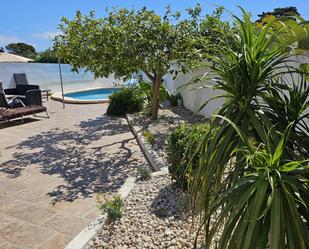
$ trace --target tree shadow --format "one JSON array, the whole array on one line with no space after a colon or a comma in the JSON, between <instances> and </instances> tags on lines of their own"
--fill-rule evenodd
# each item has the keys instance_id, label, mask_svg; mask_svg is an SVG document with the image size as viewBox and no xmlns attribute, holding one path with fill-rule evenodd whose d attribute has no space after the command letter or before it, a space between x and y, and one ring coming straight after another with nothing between
<instances>
[{"instance_id":1,"label":"tree shadow","mask_svg":"<svg viewBox=\"0 0 309 249\"><path fill-rule=\"evenodd\" d=\"M151 213L155 214L158 217L164 219L164 218L173 216L176 219L180 219L188 217L189 214L190 216L189 209L189 198L188 194L184 192L179 188L178 188L173 184L171 184L161 189L158 194L152 202L151 205Z\"/></svg>"},{"instance_id":2,"label":"tree shadow","mask_svg":"<svg viewBox=\"0 0 309 249\"><path fill-rule=\"evenodd\" d=\"M135 158L132 154L130 143L134 142L133 138L121 139L108 141L110 136L117 135L129 132L128 125L118 118L110 117L105 115L92 120L83 121L72 130L56 128L47 132L43 132L19 143L15 146L6 148L7 149L14 148L20 150L13 154L13 159L7 161L0 165L0 172L6 173L10 177L14 178L20 176L23 170L30 165L40 165L41 169L41 173L51 175L57 174L64 179L64 184L58 186L47 194L52 198L53 202L57 202L63 200L72 201L78 198L83 198L90 197L99 192L115 192L122 185L129 175L133 173L135 169L146 161ZM101 140L104 136L104 145L92 146L92 143Z\"/></svg>"}]
</instances>

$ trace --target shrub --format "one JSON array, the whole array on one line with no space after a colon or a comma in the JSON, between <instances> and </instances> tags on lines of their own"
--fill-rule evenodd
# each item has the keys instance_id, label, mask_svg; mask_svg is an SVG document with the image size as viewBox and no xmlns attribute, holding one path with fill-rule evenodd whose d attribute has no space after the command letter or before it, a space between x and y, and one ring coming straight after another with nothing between
<instances>
[{"instance_id":1,"label":"shrub","mask_svg":"<svg viewBox=\"0 0 309 249\"><path fill-rule=\"evenodd\" d=\"M126 87L128 88L123 88L118 92L113 93L109 98L110 102L108 107L107 110L107 114L110 115L118 116L123 115L127 113L132 113L137 112L142 110L143 102L144 102L143 95L142 95L138 92L137 92L135 87Z\"/></svg>"},{"instance_id":2,"label":"shrub","mask_svg":"<svg viewBox=\"0 0 309 249\"><path fill-rule=\"evenodd\" d=\"M193 154L196 149L198 145L198 142L209 129L209 124L183 124L174 130L169 136L167 140L167 151L169 167L168 168L171 175L172 179L176 181L176 185L180 187L187 188L187 166L189 161L192 160L192 164L197 166L199 158L199 153L195 155Z\"/></svg>"},{"instance_id":3,"label":"shrub","mask_svg":"<svg viewBox=\"0 0 309 249\"><path fill-rule=\"evenodd\" d=\"M152 88L151 84L143 81L140 81L136 86L136 91L140 92L138 93L145 96L146 101L150 103L150 107L151 106L152 94ZM161 102L166 100L170 100L171 97L166 89L163 84L161 86L160 84L159 95L159 101Z\"/></svg>"},{"instance_id":4,"label":"shrub","mask_svg":"<svg viewBox=\"0 0 309 249\"><path fill-rule=\"evenodd\" d=\"M151 102L146 102L143 107L142 114L146 117L150 117L152 113L152 107Z\"/></svg>"},{"instance_id":5,"label":"shrub","mask_svg":"<svg viewBox=\"0 0 309 249\"><path fill-rule=\"evenodd\" d=\"M142 134L145 138L148 143L153 144L155 140L155 138L153 134L148 130L144 130L142 133Z\"/></svg>"},{"instance_id":6,"label":"shrub","mask_svg":"<svg viewBox=\"0 0 309 249\"><path fill-rule=\"evenodd\" d=\"M139 167L138 166L137 171L139 175L139 178L144 181L145 180L147 180L151 178L151 175L149 169L145 167Z\"/></svg>"},{"instance_id":7,"label":"shrub","mask_svg":"<svg viewBox=\"0 0 309 249\"><path fill-rule=\"evenodd\" d=\"M114 199L109 199L106 197L105 196L103 202L99 197L98 199L99 205L98 203L98 208L102 211L106 212L107 214L107 220L110 221L114 221L121 218L122 216L122 210L124 203L120 195L116 195L112 198Z\"/></svg>"}]
</instances>

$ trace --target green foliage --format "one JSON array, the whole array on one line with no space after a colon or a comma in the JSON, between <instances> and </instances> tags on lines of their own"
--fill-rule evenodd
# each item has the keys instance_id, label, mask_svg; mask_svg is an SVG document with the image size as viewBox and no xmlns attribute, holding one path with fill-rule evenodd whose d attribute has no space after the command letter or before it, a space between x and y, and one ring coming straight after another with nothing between
<instances>
[{"instance_id":1,"label":"green foliage","mask_svg":"<svg viewBox=\"0 0 309 249\"><path fill-rule=\"evenodd\" d=\"M196 153L196 150L199 146L199 142L208 131L209 133L209 125L205 124L184 124L173 130L167 139L167 159L169 164L168 169L170 174L172 178L179 187L187 188L188 167L188 163L191 162L191 170L195 170L198 166L198 162L200 157L200 152Z\"/></svg>"},{"instance_id":2,"label":"green foliage","mask_svg":"<svg viewBox=\"0 0 309 249\"><path fill-rule=\"evenodd\" d=\"M56 53L52 48L49 48L45 50L46 51L40 52L37 56L37 57L35 61L39 63L58 63L58 59Z\"/></svg>"},{"instance_id":3,"label":"green foliage","mask_svg":"<svg viewBox=\"0 0 309 249\"><path fill-rule=\"evenodd\" d=\"M152 177L151 176L149 169L145 167L138 167L137 170L139 177L142 181L148 180Z\"/></svg>"},{"instance_id":4,"label":"green foliage","mask_svg":"<svg viewBox=\"0 0 309 249\"><path fill-rule=\"evenodd\" d=\"M303 170L304 164L308 157L308 103L306 99L308 86L304 74L291 66L287 66L293 51L289 49L306 31L306 27L297 26L294 33L275 20L271 21L261 28L251 22L249 13L243 11L243 19L234 16L234 34L229 37L228 42L214 50L212 71L209 75L215 74L213 81L199 81L200 86L221 90L222 94L213 98L224 98L224 104L212 118L209 131L204 134L194 154L201 153L197 166L190 160L188 164L189 178L189 186L192 196L194 208L203 210L203 221L205 226L206 248L208 248L218 227L222 225L223 233L220 237L218 249L233 248L307 248L308 228L302 223L307 221L308 215L303 210L307 210L309 203L307 192L308 184L306 178L307 170ZM286 135L282 138L288 124L290 136ZM291 166L290 173L283 171ZM289 80L291 73L295 82ZM215 219L215 226L211 225Z\"/></svg>"},{"instance_id":5,"label":"green foliage","mask_svg":"<svg viewBox=\"0 0 309 249\"><path fill-rule=\"evenodd\" d=\"M290 19L301 16L297 9L298 8L294 7L290 6L292 7L279 8L275 8L273 11L269 12L263 12L262 14L258 14L259 19L258 22L263 22L264 18L268 16L273 16L278 19L279 18L283 19L282 18Z\"/></svg>"},{"instance_id":6,"label":"green foliage","mask_svg":"<svg viewBox=\"0 0 309 249\"><path fill-rule=\"evenodd\" d=\"M309 47L308 43L309 39L308 36L309 26L309 22L304 20L300 15L295 7L290 7L286 8L278 8L271 12L264 13L260 15L260 19L255 23L257 27L262 28L267 24L271 24L272 28L271 29L274 33L279 29L283 29L286 31L284 35L285 36L280 38L284 40L285 43L287 39L290 46L295 48L304 49L308 49ZM276 41L281 43L281 40Z\"/></svg>"},{"instance_id":7,"label":"green foliage","mask_svg":"<svg viewBox=\"0 0 309 249\"><path fill-rule=\"evenodd\" d=\"M152 113L152 109L151 102L145 102L143 107L142 114L143 115L146 117L150 117Z\"/></svg>"},{"instance_id":8,"label":"green foliage","mask_svg":"<svg viewBox=\"0 0 309 249\"><path fill-rule=\"evenodd\" d=\"M98 208L102 211L107 213L107 220L111 222L121 218L122 216L122 209L124 205L124 203L120 195L119 196L118 194L114 196L113 199L109 199L105 197L104 196L104 200L101 200L99 197L98 199L99 205L98 203Z\"/></svg>"},{"instance_id":9,"label":"green foliage","mask_svg":"<svg viewBox=\"0 0 309 249\"><path fill-rule=\"evenodd\" d=\"M121 88L118 92L113 93L109 98L110 102L106 112L108 116L109 115L119 116L128 113L132 113L137 112L142 110L144 100L142 95L141 95L136 91L135 87L123 87L125 88Z\"/></svg>"},{"instance_id":10,"label":"green foliage","mask_svg":"<svg viewBox=\"0 0 309 249\"><path fill-rule=\"evenodd\" d=\"M145 96L145 99L146 101L151 103L152 98L153 94L152 87L151 83L145 82L146 81L141 81L135 86L138 93ZM171 99L170 98L170 96L164 85L160 85L159 92L159 100L160 102Z\"/></svg>"},{"instance_id":11,"label":"green foliage","mask_svg":"<svg viewBox=\"0 0 309 249\"><path fill-rule=\"evenodd\" d=\"M29 58L35 58L36 54L36 52L35 48L31 45L24 43L10 43L5 47L8 52L18 55L23 56Z\"/></svg>"},{"instance_id":12,"label":"green foliage","mask_svg":"<svg viewBox=\"0 0 309 249\"><path fill-rule=\"evenodd\" d=\"M234 124L230 120L226 120L232 125L246 145L246 148L242 149L244 153L244 172L241 177L235 180L231 186L224 191L220 192L210 205L206 216L206 220L217 215L216 210L222 207L219 217L212 222L212 227L206 237L206 247L207 249L219 227L223 225L224 228L219 240L219 249L232 248L240 248L244 249L259 248L308 248L309 244L308 236L309 232L308 225L309 218L308 213L309 197L308 190L308 180L305 176L309 174L309 168L308 161L292 161L284 159L284 148L288 142L288 138L292 124L290 124L276 146L274 151L269 145L259 144L250 144L250 139Z\"/></svg>"},{"instance_id":13,"label":"green foliage","mask_svg":"<svg viewBox=\"0 0 309 249\"><path fill-rule=\"evenodd\" d=\"M196 65L197 62L203 59L201 51L206 49L208 44L205 42L211 33L206 36L204 35L207 26L203 18L200 17L201 11L201 6L197 5L194 9L188 9L188 18L180 18L179 12L173 13L168 7L164 16L160 16L149 10L145 7L139 10L115 9L106 14L104 18L96 18L94 12L90 12L89 15L84 16L78 11L74 19L71 21L64 17L59 27L63 34L55 38L55 47L59 56L69 62L75 70L82 68L86 68L94 73L96 77L106 77L113 73L118 77L126 77L130 78L133 73L143 71L152 82L152 116L156 120L158 109L158 96L159 88L162 83L162 77L169 72L173 65L178 64L172 72L186 72ZM221 18L220 13L216 13L212 18Z\"/></svg>"},{"instance_id":14,"label":"green foliage","mask_svg":"<svg viewBox=\"0 0 309 249\"><path fill-rule=\"evenodd\" d=\"M144 96L145 102L143 108L142 114L147 117L151 116L152 114L152 102L153 94L152 87L151 83L146 82L144 81L140 81L135 87L137 93ZM162 84L159 89L159 92L158 96L159 102L162 102L170 99L170 96L163 84Z\"/></svg>"},{"instance_id":15,"label":"green foliage","mask_svg":"<svg viewBox=\"0 0 309 249\"><path fill-rule=\"evenodd\" d=\"M154 144L155 138L154 134L152 133L148 130L144 130L142 133L143 137L144 136L146 140L149 144Z\"/></svg>"}]
</instances>

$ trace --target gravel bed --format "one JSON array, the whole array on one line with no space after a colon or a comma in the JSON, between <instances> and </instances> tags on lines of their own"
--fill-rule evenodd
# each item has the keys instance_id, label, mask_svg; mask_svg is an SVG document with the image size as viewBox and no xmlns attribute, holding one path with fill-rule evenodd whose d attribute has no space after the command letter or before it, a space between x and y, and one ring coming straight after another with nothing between
<instances>
[{"instance_id":1,"label":"gravel bed","mask_svg":"<svg viewBox=\"0 0 309 249\"><path fill-rule=\"evenodd\" d=\"M172 107L169 109L159 109L158 115L158 119L154 121L149 117L145 117L140 113L130 114L132 121L133 125L142 127L146 129L152 133L155 137L154 143L150 145L152 148L164 162L167 166L166 143L167 136L171 133L172 129L173 130L183 123L187 122L190 123L196 123L202 120L204 117L199 115L195 115L189 110L183 107Z\"/></svg>"},{"instance_id":2,"label":"gravel bed","mask_svg":"<svg viewBox=\"0 0 309 249\"><path fill-rule=\"evenodd\" d=\"M150 180L143 182L138 182L126 199L122 218L118 221L109 224L105 224L95 237L89 243L86 248L89 249L98 249L104 248L108 249L115 248L119 248L123 249L128 248L145 249L149 248L156 249L166 248L173 249L193 248L194 241L197 230L197 220L195 226L193 226L192 219L188 207L188 195L174 187L170 178L168 175L152 177ZM198 239L198 248L203 248L203 235L201 234Z\"/></svg>"}]
</instances>

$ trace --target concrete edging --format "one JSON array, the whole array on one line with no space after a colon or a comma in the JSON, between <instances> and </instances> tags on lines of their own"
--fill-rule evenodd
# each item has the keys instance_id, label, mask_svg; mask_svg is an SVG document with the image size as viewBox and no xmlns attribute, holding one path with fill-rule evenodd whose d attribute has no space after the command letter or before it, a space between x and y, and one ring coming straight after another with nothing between
<instances>
[{"instance_id":1,"label":"concrete edging","mask_svg":"<svg viewBox=\"0 0 309 249\"><path fill-rule=\"evenodd\" d=\"M136 138L143 153L148 161L155 172L151 173L152 177L160 176L168 174L168 167L164 166L163 161L159 160L159 158L155 151L151 150L149 145L142 135L142 128L137 126L133 126L131 117L126 115L127 122L131 130ZM107 217L106 214L102 214L95 220L81 231L78 235L73 238L65 248L66 249L84 249L88 243L96 234L105 222ZM137 182L135 177L128 177L125 182L118 191L118 193L122 199L126 199L129 194Z\"/></svg>"},{"instance_id":2,"label":"concrete edging","mask_svg":"<svg viewBox=\"0 0 309 249\"><path fill-rule=\"evenodd\" d=\"M64 97L64 103L73 104L92 104L105 103L109 103L109 99L93 100L82 100L65 96ZM66 91L64 94L76 93L89 91L103 89L120 89L120 87L110 87L106 88L102 87L97 87L95 88L91 88L78 90ZM62 94L61 92L56 92L52 94L51 99L58 101L63 101Z\"/></svg>"},{"instance_id":3,"label":"concrete edging","mask_svg":"<svg viewBox=\"0 0 309 249\"><path fill-rule=\"evenodd\" d=\"M105 222L107 217L106 214L104 214L99 216L99 217L86 227L77 235L73 238L65 248L66 249L84 249L85 247L88 243L96 234ZM121 187L118 191L118 194L122 197L120 198L125 199L129 194L135 185L136 179L135 177L128 177L124 184Z\"/></svg>"},{"instance_id":4,"label":"concrete edging","mask_svg":"<svg viewBox=\"0 0 309 249\"><path fill-rule=\"evenodd\" d=\"M155 172L156 171L162 171L167 170L167 168L156 152L151 149L151 145L147 142L142 134L143 128L139 126L134 126L132 122L132 118L127 114L126 113L126 118L129 126L132 132L136 138L142 151L146 158L149 163Z\"/></svg>"}]
</instances>

